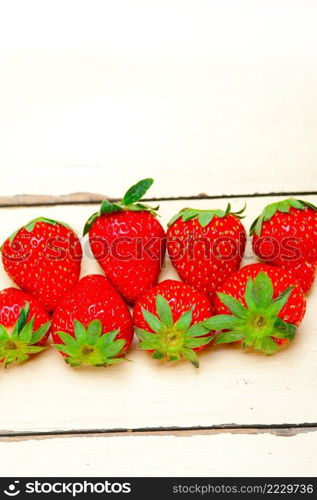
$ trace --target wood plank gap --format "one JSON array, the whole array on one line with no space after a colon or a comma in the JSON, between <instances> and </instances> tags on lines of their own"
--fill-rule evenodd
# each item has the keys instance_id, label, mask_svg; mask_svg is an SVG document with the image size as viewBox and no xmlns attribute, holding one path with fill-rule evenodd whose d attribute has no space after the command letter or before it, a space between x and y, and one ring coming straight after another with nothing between
<instances>
[{"instance_id":1,"label":"wood plank gap","mask_svg":"<svg viewBox=\"0 0 317 500\"><path fill-rule=\"evenodd\" d=\"M107 199L112 202L118 201L118 198L107 197L106 195L90 193L73 193L73 194L57 196L41 195L17 195L10 197L0 197L0 208L11 208L44 206L61 205L90 205L99 204L102 200ZM144 201L149 202L200 200L213 200L222 199L245 198L249 198L270 197L274 196L278 197L291 196L310 196L317 195L317 191L306 191L290 192L281 192L234 194L208 195L203 193L191 196L165 197L144 198Z\"/></svg>"},{"instance_id":2,"label":"wood plank gap","mask_svg":"<svg viewBox=\"0 0 317 500\"><path fill-rule=\"evenodd\" d=\"M84 429L47 431L13 432L0 432L0 440L14 440L41 439L59 437L109 436L154 435L166 435L189 436L195 434L218 434L224 433L253 434L266 433L275 434L281 436L291 436L305 432L317 432L317 423L301 423L299 424L255 424L245 425L227 424L211 426L183 427L153 427L129 429Z\"/></svg>"}]
</instances>

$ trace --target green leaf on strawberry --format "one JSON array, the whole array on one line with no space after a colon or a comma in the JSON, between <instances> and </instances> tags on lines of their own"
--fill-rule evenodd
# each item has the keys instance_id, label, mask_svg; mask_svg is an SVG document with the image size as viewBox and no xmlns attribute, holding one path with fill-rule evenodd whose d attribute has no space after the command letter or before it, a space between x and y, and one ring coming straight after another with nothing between
<instances>
[{"instance_id":1,"label":"green leaf on strawberry","mask_svg":"<svg viewBox=\"0 0 317 500\"><path fill-rule=\"evenodd\" d=\"M136 328L136 333L141 343L140 344L141 349L151 351L153 358L161 360L174 361L184 358L190 361L195 367L199 366L198 356L193 349L206 345L212 340L213 336L208 328L204 326L203 322L190 326L192 322L192 309L186 311L180 316L176 322L173 321L172 312L169 303L161 294L156 295L156 315L155 315L143 308L142 313L147 324L152 331L148 331L140 328Z\"/></svg>"},{"instance_id":2,"label":"green leaf on strawberry","mask_svg":"<svg viewBox=\"0 0 317 500\"><path fill-rule=\"evenodd\" d=\"M116 330L102 334L102 323L98 318L89 323L87 329L80 321L74 320L74 336L62 331L56 333L64 344L54 344L55 348L66 355L65 361L69 364L74 367L82 365L93 365L99 367L105 367L109 365L117 363L123 360L122 351L126 341L122 339L115 340L120 330Z\"/></svg>"},{"instance_id":3,"label":"green leaf on strawberry","mask_svg":"<svg viewBox=\"0 0 317 500\"><path fill-rule=\"evenodd\" d=\"M12 363L21 363L27 360L32 355L42 351L47 347L37 345L46 334L50 328L51 322L48 322L40 326L38 329L34 330L34 318L27 322L30 308L29 303L26 303L24 307L22 308L18 319L15 324L12 332L8 331L3 325L0 325L0 361L3 362L5 367Z\"/></svg>"},{"instance_id":4,"label":"green leaf on strawberry","mask_svg":"<svg viewBox=\"0 0 317 500\"><path fill-rule=\"evenodd\" d=\"M245 300L246 306L232 296L221 293L217 293L219 299L230 311L232 315L223 314L214 316L205 320L203 323L205 327L212 330L224 331L216 339L216 344L227 343L242 341L242 347L252 347L253 349L261 351L268 355L272 354L278 351L278 345L273 339L285 339L289 341L293 340L296 334L296 326L282 320L278 315L286 304L289 298L293 288L292 286L283 291L277 298L273 298L274 291L272 282L268 275L264 272L260 272L253 281L249 276L247 283L245 293Z\"/></svg>"},{"instance_id":5,"label":"green leaf on strawberry","mask_svg":"<svg viewBox=\"0 0 317 500\"><path fill-rule=\"evenodd\" d=\"M240 219L244 218L243 213L246 207L246 204L240 211L234 212L231 211L231 205L232 204L228 203L226 210L216 209L218 210L203 210L187 208L180 210L177 214L172 217L168 223L168 228L181 217L184 222L194 219L198 219L198 221L202 227L206 227L213 219L215 217L222 218L230 214L234 215Z\"/></svg>"},{"instance_id":6,"label":"green leaf on strawberry","mask_svg":"<svg viewBox=\"0 0 317 500\"><path fill-rule=\"evenodd\" d=\"M34 219L29 222L24 226L20 228L10 235L9 240L12 243L18 233L22 228L26 230L28 232L32 232L34 229L37 223L44 223L49 224L55 226L59 224L69 229L70 229L70 226L63 222L43 217L39 217Z\"/></svg>"},{"instance_id":7,"label":"green leaf on strawberry","mask_svg":"<svg viewBox=\"0 0 317 500\"><path fill-rule=\"evenodd\" d=\"M307 208L317 211L317 207L309 202L293 198L288 199L284 200L267 205L262 212L259 217L255 219L250 228L250 235L257 234L255 235L260 236L263 223L269 221L277 212L288 213L292 207L299 210L303 210Z\"/></svg>"},{"instance_id":8,"label":"green leaf on strawberry","mask_svg":"<svg viewBox=\"0 0 317 500\"><path fill-rule=\"evenodd\" d=\"M154 180L150 178L148 178L140 181L134 185L130 188L128 190L125 194L122 200L122 204L126 206L132 205L134 203L140 200L147 191L151 186L153 184Z\"/></svg>"},{"instance_id":9,"label":"green leaf on strawberry","mask_svg":"<svg viewBox=\"0 0 317 500\"><path fill-rule=\"evenodd\" d=\"M147 178L140 181L127 190L123 198L120 202L111 202L105 199L101 204L99 211L93 214L87 221L84 228L83 235L86 235L90 230L94 222L102 215L123 211L147 211L156 217L159 206L153 207L143 203L139 203L139 201L154 182L152 178Z\"/></svg>"}]
</instances>

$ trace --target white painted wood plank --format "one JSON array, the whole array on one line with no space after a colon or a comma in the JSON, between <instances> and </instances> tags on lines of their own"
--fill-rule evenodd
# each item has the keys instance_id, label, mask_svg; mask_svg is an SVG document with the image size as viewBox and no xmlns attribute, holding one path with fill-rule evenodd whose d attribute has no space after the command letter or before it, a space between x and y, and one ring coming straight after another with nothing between
<instances>
[{"instance_id":1,"label":"white painted wood plank","mask_svg":"<svg viewBox=\"0 0 317 500\"><path fill-rule=\"evenodd\" d=\"M212 347L201 354L201 367L197 371L189 364L162 365L138 349L136 341L129 355L133 363L126 363L106 369L72 369L65 364L61 356L52 349L26 364L6 370L0 368L0 431L49 431L79 429L123 429L169 426L187 427L226 424L271 424L317 422L316 386L317 382L317 332L316 319L317 297L316 285L309 295L308 310L295 342L285 350L271 357L241 352L236 346ZM3 239L15 229L37 215L43 215L63 220L80 230L88 216L94 211L95 207L85 206L58 206L54 207L7 209L0 209L0 239ZM247 227L265 204L274 200L269 198L248 198L248 217L244 220ZM183 201L163 202L161 206L163 224L183 206ZM219 200L215 203L207 200L201 200L188 204L200 208L225 208L227 200ZM83 273L99 271L98 265L86 256ZM168 262L160 278L175 276ZM0 287L6 286L10 283L0 271ZM231 201L234 209L240 208L244 200L236 199ZM249 263L252 254L248 249L246 256ZM317 202L317 196L308 198L313 202Z\"/></svg>"},{"instance_id":2,"label":"white painted wood plank","mask_svg":"<svg viewBox=\"0 0 317 500\"><path fill-rule=\"evenodd\" d=\"M0 441L0 453L4 458L1 467L1 475L6 476L86 476L182 476L215 476L284 476L288 477L307 476L315 476L317 464L316 448L317 444L317 432L284 437L267 434L248 435L241 434L196 435L189 437L165 436L140 436L61 438L46 439L11 442Z\"/></svg>"},{"instance_id":3,"label":"white painted wood plank","mask_svg":"<svg viewBox=\"0 0 317 500\"><path fill-rule=\"evenodd\" d=\"M194 195L203 192L211 195L310 190L316 189L317 67L315 22L317 6L313 0L268 0L264 3L250 0L202 1L165 0L156 5L145 0L109 2L95 0L59 2L48 13L40 0L30 0L27 9L24 2L10 2L3 8L0 23L0 141L1 195L28 193L65 194L78 191L101 192L118 198L131 183L145 176L154 176L158 181L151 191L154 196Z\"/></svg>"}]
</instances>

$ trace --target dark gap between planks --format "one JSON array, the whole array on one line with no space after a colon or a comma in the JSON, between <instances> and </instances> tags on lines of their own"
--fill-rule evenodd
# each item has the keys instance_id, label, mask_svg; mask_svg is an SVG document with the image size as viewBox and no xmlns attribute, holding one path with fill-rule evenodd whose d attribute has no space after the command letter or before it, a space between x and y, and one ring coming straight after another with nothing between
<instances>
[{"instance_id":1,"label":"dark gap between planks","mask_svg":"<svg viewBox=\"0 0 317 500\"><path fill-rule=\"evenodd\" d=\"M219 431L220 434L223 431L241 433L248 431L251 433L269 433L273 431L278 431L283 435L283 431L289 431L289 435L293 435L300 432L313 432L317 431L317 423L300 423L298 424L243 424L239 425L233 424L227 424L210 426L176 427L178 426L164 427L150 427L130 429L121 428L107 429L89 429L67 430L46 431L8 432L0 432L0 438L25 438L52 436L74 436L79 435L84 436L106 434L116 434L127 435L140 434L163 433L201 432L210 431Z\"/></svg>"}]
</instances>

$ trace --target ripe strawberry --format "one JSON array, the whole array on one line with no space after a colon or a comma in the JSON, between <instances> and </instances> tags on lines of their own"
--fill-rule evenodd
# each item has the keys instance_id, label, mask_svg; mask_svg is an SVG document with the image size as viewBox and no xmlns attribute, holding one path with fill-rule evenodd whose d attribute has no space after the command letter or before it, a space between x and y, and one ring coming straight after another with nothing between
<instances>
[{"instance_id":1,"label":"ripe strawberry","mask_svg":"<svg viewBox=\"0 0 317 500\"><path fill-rule=\"evenodd\" d=\"M99 212L92 215L86 224L84 234L88 232L91 250L108 277L124 298L130 303L134 303L143 293L157 282L165 252L165 233L161 225L155 218L155 209L138 202L153 182L153 179L144 179L129 189L120 203L111 203L106 200L102 202Z\"/></svg>"},{"instance_id":2,"label":"ripe strawberry","mask_svg":"<svg viewBox=\"0 0 317 500\"><path fill-rule=\"evenodd\" d=\"M228 343L242 340L243 347L252 347L256 350L262 351L268 355L276 352L280 344L286 343L294 338L296 333L296 328L301 322L305 313L306 304L304 295L301 287L291 274L280 268L259 263L255 263L244 267L234 274L219 288L215 302L215 307L218 315L203 323L207 328L226 331L217 337L216 343Z\"/></svg>"},{"instance_id":3,"label":"ripe strawberry","mask_svg":"<svg viewBox=\"0 0 317 500\"><path fill-rule=\"evenodd\" d=\"M279 202L268 205L257 219L253 223L250 230L250 234L253 235L253 249L255 253L260 259L269 264L282 267L286 270L291 272L300 283L305 293L310 288L313 282L317 263L317 207L308 202L291 198Z\"/></svg>"},{"instance_id":4,"label":"ripe strawberry","mask_svg":"<svg viewBox=\"0 0 317 500\"><path fill-rule=\"evenodd\" d=\"M173 280L165 280L146 292L137 302L134 308L134 323L136 327L136 332L141 342L140 347L152 353L155 359L161 359L165 358L169 361L176 361L182 358L188 359L197 368L199 364L195 351L199 351L207 346L212 339L214 333L202 325L202 321L212 316L213 312L211 301L208 297L199 292L189 285Z\"/></svg>"},{"instance_id":5,"label":"ripe strawberry","mask_svg":"<svg viewBox=\"0 0 317 500\"><path fill-rule=\"evenodd\" d=\"M40 217L31 221L10 236L2 246L2 258L4 267L9 276L20 288L36 297L43 306L51 313L64 294L76 284L79 278L82 253L80 241L74 231L66 224L49 219Z\"/></svg>"},{"instance_id":6,"label":"ripe strawberry","mask_svg":"<svg viewBox=\"0 0 317 500\"><path fill-rule=\"evenodd\" d=\"M63 298L53 315L52 334L56 348L66 356L65 360L72 366L84 365L106 366L122 360L122 356L129 347L133 338L133 322L128 307L109 281L102 275L88 275L80 280L76 286Z\"/></svg>"},{"instance_id":7,"label":"ripe strawberry","mask_svg":"<svg viewBox=\"0 0 317 500\"><path fill-rule=\"evenodd\" d=\"M50 323L48 314L39 303L36 299L22 291L15 288L8 288L0 291L0 362L4 363L5 367L11 363L17 362L20 363L26 361L32 355L42 351L49 335Z\"/></svg>"},{"instance_id":8,"label":"ripe strawberry","mask_svg":"<svg viewBox=\"0 0 317 500\"><path fill-rule=\"evenodd\" d=\"M244 209L239 212L233 213L229 203L226 210L206 210L184 209L170 220L167 236L167 247L172 263L182 280L203 293L212 295L223 282L234 272L239 268L246 244L246 232L240 221Z\"/></svg>"}]
</instances>

